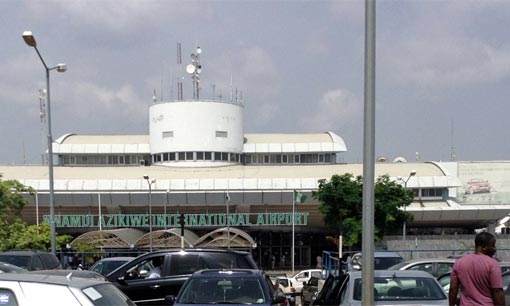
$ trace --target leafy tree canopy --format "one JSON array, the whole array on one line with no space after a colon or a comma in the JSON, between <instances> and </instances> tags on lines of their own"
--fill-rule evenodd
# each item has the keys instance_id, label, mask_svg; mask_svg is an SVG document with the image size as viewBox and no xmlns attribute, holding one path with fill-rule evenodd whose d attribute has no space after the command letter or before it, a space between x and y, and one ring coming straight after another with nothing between
<instances>
[{"instance_id":1,"label":"leafy tree canopy","mask_svg":"<svg viewBox=\"0 0 510 306\"><path fill-rule=\"evenodd\" d=\"M319 181L319 187L317 191L313 191L312 196L320 201L319 210L324 216L324 222L328 225L334 227L340 227L343 235L343 244L346 246L357 246L361 243L362 225L362 204L363 180L361 176L354 177L352 174L333 175L329 181L324 179ZM375 208L374 213L375 231L374 236L376 240L381 240L384 234L395 232L400 229L404 222L410 222L414 219L412 215L400 209L407 206L413 201L414 194L411 190L406 190L401 184L390 180L388 174L377 178L375 185Z\"/></svg>"},{"instance_id":2,"label":"leafy tree canopy","mask_svg":"<svg viewBox=\"0 0 510 306\"><path fill-rule=\"evenodd\" d=\"M33 194L33 189L25 186L18 181L14 180L2 180L0 175L0 250L24 249L39 250L47 250L51 247L50 232L50 225L45 223L38 225L28 225L22 220L21 216L23 208L28 204L28 200L23 195L23 193ZM72 240L72 236L68 235L57 235L56 239L58 245L65 245Z\"/></svg>"}]
</instances>

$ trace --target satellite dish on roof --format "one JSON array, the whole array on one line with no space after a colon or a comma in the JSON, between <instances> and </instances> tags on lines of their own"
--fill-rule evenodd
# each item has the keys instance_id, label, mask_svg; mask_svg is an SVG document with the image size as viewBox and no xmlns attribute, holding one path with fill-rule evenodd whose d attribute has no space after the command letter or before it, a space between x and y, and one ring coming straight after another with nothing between
<instances>
[{"instance_id":1,"label":"satellite dish on roof","mask_svg":"<svg viewBox=\"0 0 510 306\"><path fill-rule=\"evenodd\" d=\"M399 156L397 157L392 161L395 163L406 163L407 161L407 159L405 157Z\"/></svg>"},{"instance_id":2,"label":"satellite dish on roof","mask_svg":"<svg viewBox=\"0 0 510 306\"><path fill-rule=\"evenodd\" d=\"M192 74L194 73L196 69L195 65L191 64L188 64L186 67L186 71L188 74Z\"/></svg>"}]
</instances>

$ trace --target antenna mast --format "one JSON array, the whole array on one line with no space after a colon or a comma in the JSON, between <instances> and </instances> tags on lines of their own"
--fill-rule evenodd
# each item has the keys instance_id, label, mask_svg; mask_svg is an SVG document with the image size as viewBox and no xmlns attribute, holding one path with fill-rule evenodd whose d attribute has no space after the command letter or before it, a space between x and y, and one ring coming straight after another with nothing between
<instances>
[{"instance_id":1,"label":"antenna mast","mask_svg":"<svg viewBox=\"0 0 510 306\"><path fill-rule=\"evenodd\" d=\"M455 161L456 160L456 156L454 142L454 126L453 117L451 120L451 153L450 159L451 161Z\"/></svg>"},{"instance_id":2,"label":"antenna mast","mask_svg":"<svg viewBox=\"0 0 510 306\"><path fill-rule=\"evenodd\" d=\"M200 75L202 68L201 64L200 63L200 55L202 52L201 48L198 46L196 50L196 53L192 53L190 56L192 60L192 63L187 65L186 68L186 72L191 75L191 77L193 81L193 99L198 100L199 100L199 91Z\"/></svg>"},{"instance_id":3,"label":"antenna mast","mask_svg":"<svg viewBox=\"0 0 510 306\"><path fill-rule=\"evenodd\" d=\"M182 75L178 76L177 87L177 100L182 101L183 99L183 88L182 81L184 78ZM179 42L177 42L177 59L178 71L182 72L182 66L181 47L181 43Z\"/></svg>"}]
</instances>

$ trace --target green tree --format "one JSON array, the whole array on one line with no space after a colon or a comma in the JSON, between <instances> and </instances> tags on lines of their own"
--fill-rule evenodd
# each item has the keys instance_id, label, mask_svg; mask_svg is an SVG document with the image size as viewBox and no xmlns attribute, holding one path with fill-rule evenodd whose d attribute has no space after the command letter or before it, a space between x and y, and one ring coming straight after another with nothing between
<instances>
[{"instance_id":1,"label":"green tree","mask_svg":"<svg viewBox=\"0 0 510 306\"><path fill-rule=\"evenodd\" d=\"M361 176L354 177L351 173L341 175L333 175L330 180L319 180L319 187L317 191L313 191L312 196L319 201L319 210L324 216L324 220L325 224L333 227L340 227L342 231L344 246L360 246L362 230L362 203L363 181ZM404 222L411 222L414 216L400 209L411 204L414 197L414 193L404 188L397 182L391 181L387 175L377 178L375 185L375 208L374 213L375 231L374 236L376 240L381 240L386 233L393 233L400 229Z\"/></svg>"},{"instance_id":2,"label":"green tree","mask_svg":"<svg viewBox=\"0 0 510 306\"><path fill-rule=\"evenodd\" d=\"M28 200L22 194L33 194L34 190L32 188L25 186L18 181L14 180L3 180L0 175L0 250L22 249L43 250L47 250L51 247L50 232L50 228L49 224L31 225L27 225L22 219L22 210L28 204ZM68 235L56 235L57 245L64 246L72 240L72 236Z\"/></svg>"}]
</instances>

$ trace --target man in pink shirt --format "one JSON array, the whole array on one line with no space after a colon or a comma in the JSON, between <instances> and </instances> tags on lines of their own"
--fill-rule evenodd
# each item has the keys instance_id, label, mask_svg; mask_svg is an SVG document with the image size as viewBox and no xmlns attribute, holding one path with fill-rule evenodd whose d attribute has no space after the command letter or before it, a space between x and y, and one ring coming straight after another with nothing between
<instances>
[{"instance_id":1,"label":"man in pink shirt","mask_svg":"<svg viewBox=\"0 0 510 306\"><path fill-rule=\"evenodd\" d=\"M503 283L501 269L499 263L491 257L496 253L496 240L493 234L482 232L475 236L475 253L464 256L456 260L451 273L451 277L449 295L449 306L455 306L457 299L457 294L460 287L461 291L460 306L505 306L505 298L503 288Z\"/></svg>"}]
</instances>

